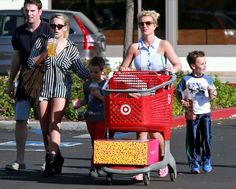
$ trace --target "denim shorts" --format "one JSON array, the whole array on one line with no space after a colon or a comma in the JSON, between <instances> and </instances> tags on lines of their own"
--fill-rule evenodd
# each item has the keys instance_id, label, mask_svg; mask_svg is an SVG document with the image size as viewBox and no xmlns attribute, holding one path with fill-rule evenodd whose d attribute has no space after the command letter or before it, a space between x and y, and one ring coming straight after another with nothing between
<instances>
[{"instance_id":1,"label":"denim shorts","mask_svg":"<svg viewBox=\"0 0 236 189\"><path fill-rule=\"evenodd\" d=\"M16 101L15 106L14 104L15 116L15 120L18 121L27 121L29 118L29 113L31 105L30 106L30 101L24 100L20 101Z\"/></svg>"}]
</instances>

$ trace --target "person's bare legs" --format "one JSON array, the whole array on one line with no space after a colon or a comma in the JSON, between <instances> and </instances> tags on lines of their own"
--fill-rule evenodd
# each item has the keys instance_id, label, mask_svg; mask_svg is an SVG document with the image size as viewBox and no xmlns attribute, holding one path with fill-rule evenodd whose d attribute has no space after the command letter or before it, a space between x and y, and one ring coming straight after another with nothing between
<instances>
[{"instance_id":1,"label":"person's bare legs","mask_svg":"<svg viewBox=\"0 0 236 189\"><path fill-rule=\"evenodd\" d=\"M27 128L27 121L16 121L15 130L16 149L17 153L16 157L16 161L21 164L25 163L24 162L25 145L27 138L28 129Z\"/></svg>"},{"instance_id":2,"label":"person's bare legs","mask_svg":"<svg viewBox=\"0 0 236 189\"><path fill-rule=\"evenodd\" d=\"M149 133L151 134L151 138L157 139L159 142L159 157L160 161L163 160L165 152L165 148L164 139L163 135L159 132L152 132L154 133ZM137 138L140 140L147 140L148 136L148 132L140 132L138 133L137 134ZM168 168L167 166L159 170L158 171L158 175L161 177L165 177L168 173ZM138 178L141 175L138 175L134 176Z\"/></svg>"},{"instance_id":3,"label":"person's bare legs","mask_svg":"<svg viewBox=\"0 0 236 189\"><path fill-rule=\"evenodd\" d=\"M138 140L147 140L148 138L148 132L137 132L136 136ZM143 174L142 173L140 174L134 175L132 178L135 180L143 180Z\"/></svg>"},{"instance_id":4,"label":"person's bare legs","mask_svg":"<svg viewBox=\"0 0 236 189\"><path fill-rule=\"evenodd\" d=\"M40 101L39 104L39 119L42 133L43 137L44 145L46 153L49 153L49 149L50 135L49 127L50 121L50 109L49 102L46 100L42 101Z\"/></svg>"},{"instance_id":5,"label":"person's bare legs","mask_svg":"<svg viewBox=\"0 0 236 189\"><path fill-rule=\"evenodd\" d=\"M66 99L62 98L53 98L50 102L51 111L50 112L50 116L51 120L50 125L50 132L51 140L50 149L50 153L55 154L57 154L58 153L61 140L61 133L60 131L62 118L63 118L66 105Z\"/></svg>"},{"instance_id":6,"label":"person's bare legs","mask_svg":"<svg viewBox=\"0 0 236 189\"><path fill-rule=\"evenodd\" d=\"M137 139L142 140L147 140L148 136L148 132L138 132L137 135Z\"/></svg>"},{"instance_id":7,"label":"person's bare legs","mask_svg":"<svg viewBox=\"0 0 236 189\"><path fill-rule=\"evenodd\" d=\"M46 164L45 169L43 172L43 176L48 177L54 176L56 174L60 174L62 170L62 166L64 162L64 159L60 152L59 145L60 147L61 135L60 130L62 118L63 118L64 112L66 105L66 99L62 98L53 98L49 100L47 104L45 102L44 106L45 104L44 110L48 110L43 112L47 113L47 115L45 115L45 119L47 117L48 122L45 121L45 129L47 127L50 133L49 150L49 152L50 153L46 154ZM47 122L48 124L47 126L46 124Z\"/></svg>"},{"instance_id":8,"label":"person's bare legs","mask_svg":"<svg viewBox=\"0 0 236 189\"><path fill-rule=\"evenodd\" d=\"M27 125L27 121L29 117L29 113L30 105L29 101L25 101L21 100L23 101L18 101L16 102L14 107L15 113L15 121L16 119L15 128L15 132L14 130L16 145L16 161L11 164L7 164L5 168L8 170L12 170L17 171L21 169L25 169L25 163L24 159L25 153L25 146L27 138L28 132Z\"/></svg>"},{"instance_id":9,"label":"person's bare legs","mask_svg":"<svg viewBox=\"0 0 236 189\"><path fill-rule=\"evenodd\" d=\"M160 161L163 160L165 153L165 146L164 139L163 135L159 132L154 132L156 133L151 133L151 138L157 139L159 142L159 144L160 148L159 146L160 152L159 151L160 156ZM158 173L159 177L163 177L167 176L168 172L168 166L166 165L165 167L158 170Z\"/></svg>"},{"instance_id":10,"label":"person's bare legs","mask_svg":"<svg viewBox=\"0 0 236 189\"><path fill-rule=\"evenodd\" d=\"M55 155L58 151L58 148L60 144L60 131L61 121L63 117L66 101L64 98L54 98L47 101L41 101L39 105L39 114L41 129L42 130L45 147L46 152L54 153Z\"/></svg>"},{"instance_id":11,"label":"person's bare legs","mask_svg":"<svg viewBox=\"0 0 236 189\"><path fill-rule=\"evenodd\" d=\"M159 147L160 151L160 157L162 157L163 159L164 153L164 139L163 135L159 132L155 132L153 133L149 133L151 134L151 138L157 139L159 141L160 149ZM148 138L148 132L138 132L137 134L137 138L140 140L147 140Z\"/></svg>"},{"instance_id":12,"label":"person's bare legs","mask_svg":"<svg viewBox=\"0 0 236 189\"><path fill-rule=\"evenodd\" d=\"M163 135L159 132L153 132L155 133L151 133L151 138L157 139L159 141L159 145L160 153L159 152L161 159L164 157L165 150L164 147L164 139Z\"/></svg>"}]
</instances>

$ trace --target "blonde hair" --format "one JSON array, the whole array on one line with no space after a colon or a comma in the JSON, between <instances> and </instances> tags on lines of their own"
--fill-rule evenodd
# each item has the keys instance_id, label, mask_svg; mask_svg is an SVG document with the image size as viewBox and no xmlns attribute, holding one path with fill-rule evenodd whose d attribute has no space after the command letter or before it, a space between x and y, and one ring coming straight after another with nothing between
<instances>
[{"instance_id":1,"label":"blonde hair","mask_svg":"<svg viewBox=\"0 0 236 189\"><path fill-rule=\"evenodd\" d=\"M156 24L158 27L158 20L160 16L161 15L154 10L144 10L140 12L139 12L137 16L138 22L139 22L142 17L147 16L151 16L153 20L154 24Z\"/></svg>"},{"instance_id":2,"label":"blonde hair","mask_svg":"<svg viewBox=\"0 0 236 189\"><path fill-rule=\"evenodd\" d=\"M70 25L70 21L68 17L69 16L64 15L66 14L58 13L56 13L52 15L49 21L50 25L52 21L55 17L56 18L63 20L64 22L65 27L67 27L67 31L65 32L64 37L67 38L69 37Z\"/></svg>"}]
</instances>

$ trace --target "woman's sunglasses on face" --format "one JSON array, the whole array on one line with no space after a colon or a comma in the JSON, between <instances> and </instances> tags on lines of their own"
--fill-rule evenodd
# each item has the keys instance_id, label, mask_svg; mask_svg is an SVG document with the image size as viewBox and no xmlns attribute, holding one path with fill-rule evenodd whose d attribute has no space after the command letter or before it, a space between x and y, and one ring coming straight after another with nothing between
<instances>
[{"instance_id":1,"label":"woman's sunglasses on face","mask_svg":"<svg viewBox=\"0 0 236 189\"><path fill-rule=\"evenodd\" d=\"M140 27L141 25L143 28L144 25L149 26L154 23L150 21L145 21L147 22L140 22L138 23Z\"/></svg>"},{"instance_id":2,"label":"woman's sunglasses on face","mask_svg":"<svg viewBox=\"0 0 236 189\"><path fill-rule=\"evenodd\" d=\"M50 27L53 29L59 28L57 29L60 30L66 25L58 24L59 25L54 24L50 24Z\"/></svg>"}]
</instances>

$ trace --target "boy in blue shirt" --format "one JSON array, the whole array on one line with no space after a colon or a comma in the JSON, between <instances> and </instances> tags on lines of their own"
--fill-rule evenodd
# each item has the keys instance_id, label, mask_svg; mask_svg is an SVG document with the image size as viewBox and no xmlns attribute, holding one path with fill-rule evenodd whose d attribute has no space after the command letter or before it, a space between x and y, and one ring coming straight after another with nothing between
<instances>
[{"instance_id":1,"label":"boy in blue shirt","mask_svg":"<svg viewBox=\"0 0 236 189\"><path fill-rule=\"evenodd\" d=\"M212 77L205 74L206 66L205 53L202 51L193 51L188 54L187 59L189 65L192 70L192 73L184 76L178 84L176 94L177 98L181 104L185 108L186 126L186 150L188 162L191 170L191 173L196 174L200 173L200 166L202 163L203 167L202 168L204 172L209 172L212 170L211 161L211 113L210 100L216 97L217 93L215 86L214 86Z\"/></svg>"}]
</instances>

